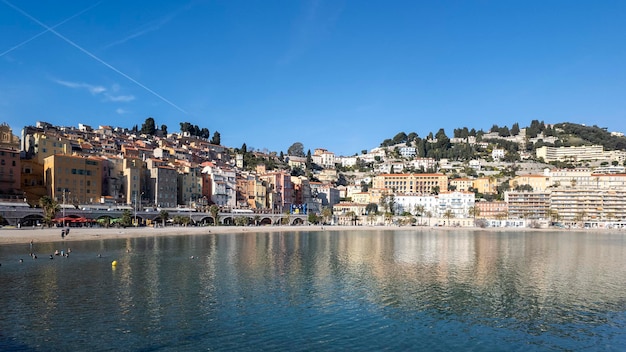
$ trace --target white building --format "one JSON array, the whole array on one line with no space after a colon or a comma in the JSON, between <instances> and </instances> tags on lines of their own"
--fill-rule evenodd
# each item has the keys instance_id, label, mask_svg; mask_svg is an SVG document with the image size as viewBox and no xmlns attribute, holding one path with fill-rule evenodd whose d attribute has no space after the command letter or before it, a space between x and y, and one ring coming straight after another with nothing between
<instances>
[{"instance_id":1,"label":"white building","mask_svg":"<svg viewBox=\"0 0 626 352\"><path fill-rule=\"evenodd\" d=\"M216 204L220 206L236 207L236 174L234 170L222 168L215 166L205 166L202 171L203 174L209 174L211 178L212 189L211 200Z\"/></svg>"},{"instance_id":2,"label":"white building","mask_svg":"<svg viewBox=\"0 0 626 352\"><path fill-rule=\"evenodd\" d=\"M399 152L402 157L407 158L411 158L415 157L417 153L415 152L417 151L415 147L411 147L406 146L399 148Z\"/></svg>"},{"instance_id":3,"label":"white building","mask_svg":"<svg viewBox=\"0 0 626 352\"><path fill-rule=\"evenodd\" d=\"M449 210L451 210L455 218L465 218L469 216L469 209L475 205L475 194L471 192L451 191L453 192L442 192L437 196L438 200L438 206L437 213L440 217L444 217L444 214Z\"/></svg>"}]
</instances>

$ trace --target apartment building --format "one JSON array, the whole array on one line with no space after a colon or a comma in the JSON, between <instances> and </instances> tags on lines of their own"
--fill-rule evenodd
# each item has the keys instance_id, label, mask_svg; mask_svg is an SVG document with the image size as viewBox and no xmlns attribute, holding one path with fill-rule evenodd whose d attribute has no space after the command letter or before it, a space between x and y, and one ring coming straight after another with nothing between
<instances>
[{"instance_id":1,"label":"apartment building","mask_svg":"<svg viewBox=\"0 0 626 352\"><path fill-rule=\"evenodd\" d=\"M429 194L437 191L444 192L448 190L448 179L446 175L442 174L383 174L373 177L373 188L390 189L395 193L416 194Z\"/></svg>"},{"instance_id":2,"label":"apartment building","mask_svg":"<svg viewBox=\"0 0 626 352\"><path fill-rule=\"evenodd\" d=\"M497 179L488 177L481 177L473 180L473 187L478 193L485 194L493 194L497 193Z\"/></svg>"},{"instance_id":3,"label":"apartment building","mask_svg":"<svg viewBox=\"0 0 626 352\"><path fill-rule=\"evenodd\" d=\"M0 127L0 194L4 198L19 196L20 200L24 198L23 192L21 190L22 183L21 180L21 167L19 145L19 140L13 135L10 127L3 123Z\"/></svg>"},{"instance_id":4,"label":"apartment building","mask_svg":"<svg viewBox=\"0 0 626 352\"><path fill-rule=\"evenodd\" d=\"M475 205L475 194L472 192L465 192L455 191L451 192L441 192L437 197L437 216L444 217L447 212L451 211L455 218L464 218L468 217L469 209Z\"/></svg>"},{"instance_id":5,"label":"apartment building","mask_svg":"<svg viewBox=\"0 0 626 352\"><path fill-rule=\"evenodd\" d=\"M438 198L434 195L396 195L394 198L394 214L400 214L407 212L417 216L425 216L428 212L432 216L436 215L438 211ZM420 215L420 208L423 209Z\"/></svg>"},{"instance_id":6,"label":"apartment building","mask_svg":"<svg viewBox=\"0 0 626 352\"><path fill-rule=\"evenodd\" d=\"M536 158L543 158L544 162L561 161L571 161L594 160L600 160L607 159L608 155L605 155L602 145L594 145L590 146L582 146L556 147L544 146L536 149Z\"/></svg>"},{"instance_id":7,"label":"apartment building","mask_svg":"<svg viewBox=\"0 0 626 352\"><path fill-rule=\"evenodd\" d=\"M520 175L515 177L509 181L509 185L512 190L519 186L527 185L531 186L534 191L545 191L550 184L550 177L545 175L527 174L529 175Z\"/></svg>"},{"instance_id":8,"label":"apartment building","mask_svg":"<svg viewBox=\"0 0 626 352\"><path fill-rule=\"evenodd\" d=\"M626 188L610 189L575 189L560 188L552 190L550 197L550 206L556 218L566 221L605 220L626 220Z\"/></svg>"},{"instance_id":9,"label":"apartment building","mask_svg":"<svg viewBox=\"0 0 626 352\"><path fill-rule=\"evenodd\" d=\"M508 204L503 201L488 201L482 200L475 203L475 206L478 211L479 215L476 216L476 218L488 219L492 219L505 218L508 216Z\"/></svg>"},{"instance_id":10,"label":"apartment building","mask_svg":"<svg viewBox=\"0 0 626 352\"><path fill-rule=\"evenodd\" d=\"M473 186L473 184L474 180L467 178L456 178L458 179L454 179L450 180L450 189L453 189L452 188L457 191L461 191L465 192L470 190Z\"/></svg>"},{"instance_id":11,"label":"apartment building","mask_svg":"<svg viewBox=\"0 0 626 352\"><path fill-rule=\"evenodd\" d=\"M102 189L101 180L102 176L101 167L101 162L98 158L68 155L51 155L44 159L43 167L44 173L44 183L48 190L48 195L59 202L63 201L62 196L65 193L65 201L74 204L84 204L97 202L100 198L102 194Z\"/></svg>"},{"instance_id":12,"label":"apartment building","mask_svg":"<svg viewBox=\"0 0 626 352\"><path fill-rule=\"evenodd\" d=\"M281 170L282 171L266 173L259 176L260 179L266 182L268 191L268 204L273 211L280 212L291 208L291 205L294 204L294 186L291 180L290 174Z\"/></svg>"},{"instance_id":13,"label":"apartment building","mask_svg":"<svg viewBox=\"0 0 626 352\"><path fill-rule=\"evenodd\" d=\"M550 218L550 193L542 191L531 191L533 192L524 191L520 192L516 191L507 191L505 194L505 201L508 205L508 219L528 219L545 220Z\"/></svg>"}]
</instances>

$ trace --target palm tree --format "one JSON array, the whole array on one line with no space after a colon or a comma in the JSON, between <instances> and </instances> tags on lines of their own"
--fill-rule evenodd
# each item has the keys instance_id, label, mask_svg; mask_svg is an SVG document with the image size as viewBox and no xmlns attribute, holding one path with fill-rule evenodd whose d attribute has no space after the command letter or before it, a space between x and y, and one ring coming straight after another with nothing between
<instances>
[{"instance_id":1,"label":"palm tree","mask_svg":"<svg viewBox=\"0 0 626 352\"><path fill-rule=\"evenodd\" d=\"M324 220L324 222L327 222L332 216L332 210L330 207L326 207L322 209L322 214L321 214Z\"/></svg>"},{"instance_id":2,"label":"palm tree","mask_svg":"<svg viewBox=\"0 0 626 352\"><path fill-rule=\"evenodd\" d=\"M165 210L161 210L159 214L160 218L161 218L163 227L167 226L166 225L166 221L167 221L169 217L169 213Z\"/></svg>"},{"instance_id":3,"label":"palm tree","mask_svg":"<svg viewBox=\"0 0 626 352\"><path fill-rule=\"evenodd\" d=\"M431 221L430 221L433 214L431 214L433 213L429 210L424 213L428 218L428 224L429 228L431 224Z\"/></svg>"},{"instance_id":4,"label":"palm tree","mask_svg":"<svg viewBox=\"0 0 626 352\"><path fill-rule=\"evenodd\" d=\"M477 206L473 206L468 209L468 214L474 218L474 222L476 219L476 217L480 216L480 210Z\"/></svg>"},{"instance_id":5,"label":"palm tree","mask_svg":"<svg viewBox=\"0 0 626 352\"><path fill-rule=\"evenodd\" d=\"M450 209L447 209L444 213L443 215L446 219L447 217L448 225L449 227L450 225L450 219L455 217L455 216L454 212Z\"/></svg>"},{"instance_id":6,"label":"palm tree","mask_svg":"<svg viewBox=\"0 0 626 352\"><path fill-rule=\"evenodd\" d=\"M43 221L49 228L51 225L53 220L57 212L61 209L57 201L47 196L40 197L39 204L43 211Z\"/></svg>"},{"instance_id":7,"label":"palm tree","mask_svg":"<svg viewBox=\"0 0 626 352\"><path fill-rule=\"evenodd\" d=\"M283 225L289 225L290 223L290 216L289 212L285 212L281 220Z\"/></svg>"},{"instance_id":8,"label":"palm tree","mask_svg":"<svg viewBox=\"0 0 626 352\"><path fill-rule=\"evenodd\" d=\"M415 205L414 208L414 210L417 216L419 216L421 218L424 212L425 208L423 205Z\"/></svg>"},{"instance_id":9,"label":"palm tree","mask_svg":"<svg viewBox=\"0 0 626 352\"><path fill-rule=\"evenodd\" d=\"M216 205L214 204L210 206L209 211L212 217L214 222L214 226L216 226L218 225L218 221L219 207Z\"/></svg>"}]
</instances>

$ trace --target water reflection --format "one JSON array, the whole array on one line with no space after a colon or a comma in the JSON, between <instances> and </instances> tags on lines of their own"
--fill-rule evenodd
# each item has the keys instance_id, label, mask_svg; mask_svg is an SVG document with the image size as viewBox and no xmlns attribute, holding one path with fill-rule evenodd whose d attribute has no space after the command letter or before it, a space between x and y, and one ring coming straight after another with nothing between
<instances>
[{"instance_id":1,"label":"water reflection","mask_svg":"<svg viewBox=\"0 0 626 352\"><path fill-rule=\"evenodd\" d=\"M522 233L410 231L342 232L338 231L159 237L73 243L71 259L27 261L19 267L17 260L21 246L0 246L1 303L0 346L14 349L22 344L37 349L47 345L63 346L70 338L74 349L94 348L93 335L106 345L135 349L177 350L198 347L278 349L302 346L295 349L327 349L341 345L356 350L388 349L423 348L462 348L477 342L485 346L523 349L529 345L565 349L625 341L626 242L620 234L600 234L526 232ZM40 244L51 252L61 243ZM111 260L118 260L118 266L112 269Z\"/></svg>"}]
</instances>

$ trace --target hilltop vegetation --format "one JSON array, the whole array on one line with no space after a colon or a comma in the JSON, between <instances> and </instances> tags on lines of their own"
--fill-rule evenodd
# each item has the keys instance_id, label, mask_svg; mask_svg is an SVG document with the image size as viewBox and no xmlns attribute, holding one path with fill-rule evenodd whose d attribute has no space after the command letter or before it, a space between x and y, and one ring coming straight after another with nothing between
<instances>
[{"instance_id":1,"label":"hilltop vegetation","mask_svg":"<svg viewBox=\"0 0 626 352\"><path fill-rule=\"evenodd\" d=\"M469 160L478 156L484 155L494 148L504 149L507 153L502 161L515 161L520 160L520 152L526 152L533 154L539 148L543 146L567 146L600 145L606 150L626 150L626 137L611 134L607 129L596 126L587 126L571 123L546 124L542 121L533 120L529 126L520 129L519 123L515 123L510 127L493 125L489 131L471 129L464 127L453 129L454 144L442 128L435 135L431 131L424 139L414 132L409 133L401 132L389 139L385 139L380 145L380 147L397 149L403 145L416 148L416 152L419 157L427 157L437 159L445 158L453 160ZM489 145L486 149L485 144Z\"/></svg>"}]
</instances>

